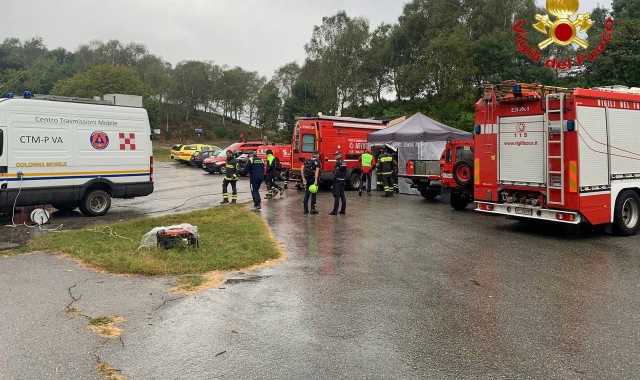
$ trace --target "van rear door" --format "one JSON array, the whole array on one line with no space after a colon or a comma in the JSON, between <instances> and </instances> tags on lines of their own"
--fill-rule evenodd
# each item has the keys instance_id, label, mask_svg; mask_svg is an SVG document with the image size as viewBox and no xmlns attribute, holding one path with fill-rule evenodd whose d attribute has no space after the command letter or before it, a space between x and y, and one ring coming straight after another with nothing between
<instances>
[{"instance_id":1,"label":"van rear door","mask_svg":"<svg viewBox=\"0 0 640 380\"><path fill-rule=\"evenodd\" d=\"M7 202L8 172L8 146L7 139L8 141L7 131L7 127L0 126L0 206L5 204Z\"/></svg>"}]
</instances>

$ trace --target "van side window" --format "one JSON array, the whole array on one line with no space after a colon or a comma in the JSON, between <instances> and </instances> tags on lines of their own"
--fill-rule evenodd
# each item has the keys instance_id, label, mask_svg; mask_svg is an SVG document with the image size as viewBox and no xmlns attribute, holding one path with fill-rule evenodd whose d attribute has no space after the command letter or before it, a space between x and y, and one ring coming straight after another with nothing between
<instances>
[{"instance_id":1,"label":"van side window","mask_svg":"<svg viewBox=\"0 0 640 380\"><path fill-rule=\"evenodd\" d=\"M302 152L309 153L311 153L315 148L315 135L310 134L306 134L302 136Z\"/></svg>"}]
</instances>

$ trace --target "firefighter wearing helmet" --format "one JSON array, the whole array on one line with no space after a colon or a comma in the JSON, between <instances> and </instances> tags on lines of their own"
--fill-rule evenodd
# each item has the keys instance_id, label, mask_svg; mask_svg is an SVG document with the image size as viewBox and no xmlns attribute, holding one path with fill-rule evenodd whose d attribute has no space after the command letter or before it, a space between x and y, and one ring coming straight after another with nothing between
<instances>
[{"instance_id":1,"label":"firefighter wearing helmet","mask_svg":"<svg viewBox=\"0 0 640 380\"><path fill-rule=\"evenodd\" d=\"M235 204L237 200L237 189L236 185L238 178L239 166L239 162L231 150L227 150L226 153L227 159L225 165L226 170L222 185L222 191L223 199L219 204L229 204L228 186L230 183L232 190L232 198L231 203Z\"/></svg>"},{"instance_id":2,"label":"firefighter wearing helmet","mask_svg":"<svg viewBox=\"0 0 640 380\"><path fill-rule=\"evenodd\" d=\"M376 166L377 172L380 179L384 188L385 194L381 197L393 197L393 185L392 181L393 167L393 159L392 155L388 153L388 148L383 147Z\"/></svg>"}]
</instances>

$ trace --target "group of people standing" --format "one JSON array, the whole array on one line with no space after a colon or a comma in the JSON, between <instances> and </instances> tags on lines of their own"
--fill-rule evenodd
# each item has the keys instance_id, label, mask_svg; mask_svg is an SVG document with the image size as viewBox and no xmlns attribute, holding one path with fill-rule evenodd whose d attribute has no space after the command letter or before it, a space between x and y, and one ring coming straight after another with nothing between
<instances>
[{"instance_id":1,"label":"group of people standing","mask_svg":"<svg viewBox=\"0 0 640 380\"><path fill-rule=\"evenodd\" d=\"M257 152L254 153L242 170L243 174L250 173L250 188L254 204L254 210L258 212L261 208L261 197L259 191L262 182L266 182L267 190L266 200L283 194L288 185L283 188L276 183L277 172L282 169L278 158L274 156L272 151L268 148L266 162L257 156ZM388 150L383 147L376 160L369 149L361 155L360 160L361 172L359 193L361 197L366 181L366 194L371 196L372 173L374 168L376 169L378 184L383 186L385 194L381 197L393 197L393 191L397 191L397 180L394 176L397 172L397 160ZM303 205L303 214L318 214L316 208L317 194L322 163L319 159L319 151L314 150L311 157L305 161L302 172L302 184L305 190ZM347 163L343 160L341 151L336 151L334 155L335 161L332 182L332 191L334 199L334 205L330 215L346 214L345 183L347 179ZM236 203L237 199L237 192L236 183L240 172L239 163L231 151L227 151L226 171L222 186L223 190L223 199L221 204ZM232 190L232 199L229 203L228 187L230 183Z\"/></svg>"},{"instance_id":2,"label":"group of people standing","mask_svg":"<svg viewBox=\"0 0 640 380\"><path fill-rule=\"evenodd\" d=\"M267 194L265 198L269 199L279 195L283 195L287 185L283 188L276 183L277 171L282 169L279 159L273 155L273 151L270 149L266 150L267 158L266 162L259 157L255 151L244 167L240 170L240 163L234 156L232 151L227 150L226 171L222 186L222 193L223 199L220 204L236 203L237 199L237 189L236 185L239 173L250 174L250 189L254 204L254 211L261 211L261 197L259 191L261 185L264 180L267 187ZM228 187L230 183L232 190L232 199L229 203Z\"/></svg>"}]
</instances>

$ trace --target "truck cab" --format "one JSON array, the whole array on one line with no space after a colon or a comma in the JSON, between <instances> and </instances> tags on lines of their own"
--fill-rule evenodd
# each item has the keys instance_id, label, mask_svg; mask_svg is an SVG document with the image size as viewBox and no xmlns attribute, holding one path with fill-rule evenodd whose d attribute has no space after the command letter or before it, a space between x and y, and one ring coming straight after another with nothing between
<instances>
[{"instance_id":1,"label":"truck cab","mask_svg":"<svg viewBox=\"0 0 640 380\"><path fill-rule=\"evenodd\" d=\"M473 198L473 173L474 151L474 140L447 140L446 145L440 160L441 180L441 202L450 204L455 210L464 210Z\"/></svg>"},{"instance_id":2,"label":"truck cab","mask_svg":"<svg viewBox=\"0 0 640 380\"><path fill-rule=\"evenodd\" d=\"M346 189L355 190L360 187L360 157L366 150L368 145L367 138L369 133L386 128L388 121L384 120L364 119L346 117L328 116L320 115L316 117L298 117L293 131L290 180L301 181L301 174L304 163L312 154L315 149L319 151L319 159L322 164L319 180L321 187L328 189L331 185L335 160L332 153L339 150L343 153L343 159L347 165L347 178Z\"/></svg>"},{"instance_id":3,"label":"truck cab","mask_svg":"<svg viewBox=\"0 0 640 380\"><path fill-rule=\"evenodd\" d=\"M407 168L406 174L398 174L413 188L417 188L421 195L428 200L433 200L440 196L440 202L451 205L455 210L464 210L473 198L473 182L474 140L458 140L448 139L439 161L433 160L408 160L406 164Z\"/></svg>"}]
</instances>

